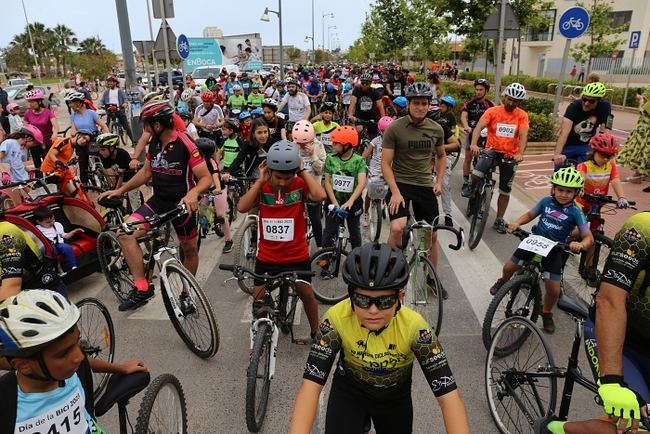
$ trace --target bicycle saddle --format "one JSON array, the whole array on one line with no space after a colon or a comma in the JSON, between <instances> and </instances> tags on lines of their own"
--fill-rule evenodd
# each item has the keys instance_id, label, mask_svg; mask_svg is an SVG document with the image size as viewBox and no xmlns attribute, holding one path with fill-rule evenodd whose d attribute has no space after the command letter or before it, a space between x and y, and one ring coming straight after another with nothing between
<instances>
[{"instance_id":1,"label":"bicycle saddle","mask_svg":"<svg viewBox=\"0 0 650 434\"><path fill-rule=\"evenodd\" d=\"M95 405L95 416L100 417L109 411L115 403L125 403L131 398L147 387L150 381L150 374L147 372L138 372L126 376L122 375L114 374L110 377L105 391Z\"/></svg>"},{"instance_id":2,"label":"bicycle saddle","mask_svg":"<svg viewBox=\"0 0 650 434\"><path fill-rule=\"evenodd\" d=\"M106 208L117 209L121 208L122 206L123 201L124 197L115 197L111 198L104 198L98 201L98 204Z\"/></svg>"},{"instance_id":3,"label":"bicycle saddle","mask_svg":"<svg viewBox=\"0 0 650 434\"><path fill-rule=\"evenodd\" d=\"M563 292L560 297L557 304L558 308L567 313L579 319L583 320L587 318L589 313L589 306L586 301L578 297L574 296L569 296Z\"/></svg>"}]
</instances>

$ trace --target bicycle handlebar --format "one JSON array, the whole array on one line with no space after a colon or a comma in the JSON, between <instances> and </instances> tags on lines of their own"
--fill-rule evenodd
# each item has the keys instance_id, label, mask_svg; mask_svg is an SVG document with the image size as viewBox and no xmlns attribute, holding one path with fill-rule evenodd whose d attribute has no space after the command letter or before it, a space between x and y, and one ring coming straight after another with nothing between
<instances>
[{"instance_id":1,"label":"bicycle handlebar","mask_svg":"<svg viewBox=\"0 0 650 434\"><path fill-rule=\"evenodd\" d=\"M233 264L219 264L219 269L232 272L235 277L239 280L243 280L246 274L250 275L254 279L263 281L266 283L273 280L287 280L294 281L301 277L306 278L314 276L315 273L311 271L287 271L272 275L267 273L259 274L247 268Z\"/></svg>"},{"instance_id":2,"label":"bicycle handlebar","mask_svg":"<svg viewBox=\"0 0 650 434\"><path fill-rule=\"evenodd\" d=\"M584 199L590 202L596 202L602 204L611 204L618 205L618 200L612 198L612 196L604 195L600 195L596 194L596 195L585 193L583 193L582 196ZM636 205L636 201L628 200L628 204L632 207L632 206Z\"/></svg>"},{"instance_id":3,"label":"bicycle handlebar","mask_svg":"<svg viewBox=\"0 0 650 434\"><path fill-rule=\"evenodd\" d=\"M147 224L157 227L180 216L185 215L188 211L185 205L181 204L169 211L156 215L150 217L146 217L142 220L129 222L125 222L118 226L121 229L127 234L130 235L135 232L135 227L140 225Z\"/></svg>"},{"instance_id":4,"label":"bicycle handlebar","mask_svg":"<svg viewBox=\"0 0 650 434\"><path fill-rule=\"evenodd\" d=\"M42 185L40 186L45 186L46 184L42 178L33 178L35 179L31 179L24 181L20 181L6 184L2 184L0 187L2 189L17 187L29 185L33 183L36 183Z\"/></svg>"},{"instance_id":5,"label":"bicycle handlebar","mask_svg":"<svg viewBox=\"0 0 650 434\"><path fill-rule=\"evenodd\" d=\"M513 235L517 237L522 241L527 238L531 235L531 233L523 229L520 228L510 233ZM557 243L554 248L558 248L561 249L566 252L571 254L575 253L571 251L569 247L570 241L569 243L565 243L557 242ZM582 250L585 251L587 250Z\"/></svg>"},{"instance_id":6,"label":"bicycle handlebar","mask_svg":"<svg viewBox=\"0 0 650 434\"><path fill-rule=\"evenodd\" d=\"M407 230L410 231L413 229L441 230L446 230L456 235L457 242L456 245L450 244L449 243L448 247L453 250L460 250L464 243L464 232L463 228L457 228L444 225L432 225L423 220L412 223L408 226Z\"/></svg>"}]
</instances>

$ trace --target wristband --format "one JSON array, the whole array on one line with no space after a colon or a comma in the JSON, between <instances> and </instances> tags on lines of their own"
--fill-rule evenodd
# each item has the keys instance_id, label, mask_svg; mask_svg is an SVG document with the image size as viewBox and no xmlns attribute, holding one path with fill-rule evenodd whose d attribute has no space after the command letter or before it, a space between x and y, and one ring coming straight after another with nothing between
<instances>
[{"instance_id":1,"label":"wristband","mask_svg":"<svg viewBox=\"0 0 650 434\"><path fill-rule=\"evenodd\" d=\"M604 375L600 377L599 378L599 383L602 384L615 384L624 385L623 376L619 375Z\"/></svg>"}]
</instances>

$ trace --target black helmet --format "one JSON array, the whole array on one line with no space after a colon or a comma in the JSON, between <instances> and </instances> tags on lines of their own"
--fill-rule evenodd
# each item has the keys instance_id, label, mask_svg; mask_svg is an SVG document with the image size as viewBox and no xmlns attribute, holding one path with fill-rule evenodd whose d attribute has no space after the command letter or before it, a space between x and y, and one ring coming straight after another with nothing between
<instances>
[{"instance_id":1,"label":"black helmet","mask_svg":"<svg viewBox=\"0 0 650 434\"><path fill-rule=\"evenodd\" d=\"M483 86L488 92L490 89L490 85L488 80L484 79L476 79L474 82L474 86L480 85Z\"/></svg>"},{"instance_id":2,"label":"black helmet","mask_svg":"<svg viewBox=\"0 0 650 434\"><path fill-rule=\"evenodd\" d=\"M409 86L406 90L406 98L409 99L419 97L433 98L433 92L430 86L423 82L417 82Z\"/></svg>"},{"instance_id":3,"label":"black helmet","mask_svg":"<svg viewBox=\"0 0 650 434\"><path fill-rule=\"evenodd\" d=\"M216 151L216 145L215 141L209 138L205 137L201 137L196 140L196 145L200 153L207 159L212 158Z\"/></svg>"},{"instance_id":4,"label":"black helmet","mask_svg":"<svg viewBox=\"0 0 650 434\"><path fill-rule=\"evenodd\" d=\"M372 82L372 76L371 74L366 72L366 73L361 74L360 79L361 82Z\"/></svg>"},{"instance_id":5,"label":"black helmet","mask_svg":"<svg viewBox=\"0 0 650 434\"><path fill-rule=\"evenodd\" d=\"M319 110L321 113L325 111L330 111L335 112L335 104L332 102L323 102Z\"/></svg>"},{"instance_id":6,"label":"black helmet","mask_svg":"<svg viewBox=\"0 0 650 434\"><path fill-rule=\"evenodd\" d=\"M342 277L347 284L355 288L374 290L401 289L405 287L409 277L409 267L406 259L401 251L392 248L386 244L367 243L359 247L354 248L347 257L342 269Z\"/></svg>"},{"instance_id":7,"label":"black helmet","mask_svg":"<svg viewBox=\"0 0 650 434\"><path fill-rule=\"evenodd\" d=\"M235 119L230 118L226 120L225 121L224 125L226 126L234 132L239 132L240 130L239 122Z\"/></svg>"}]
</instances>

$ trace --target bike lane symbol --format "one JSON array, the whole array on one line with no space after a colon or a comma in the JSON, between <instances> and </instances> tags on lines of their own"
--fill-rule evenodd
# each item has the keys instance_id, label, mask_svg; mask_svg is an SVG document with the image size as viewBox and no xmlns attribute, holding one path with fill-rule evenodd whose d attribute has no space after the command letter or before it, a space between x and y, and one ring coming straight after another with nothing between
<instances>
[{"instance_id":1,"label":"bike lane symbol","mask_svg":"<svg viewBox=\"0 0 650 434\"><path fill-rule=\"evenodd\" d=\"M558 22L560 34L568 39L574 39L580 37L588 29L590 21L590 16L587 10L581 7L573 7L566 10L561 16Z\"/></svg>"}]
</instances>

